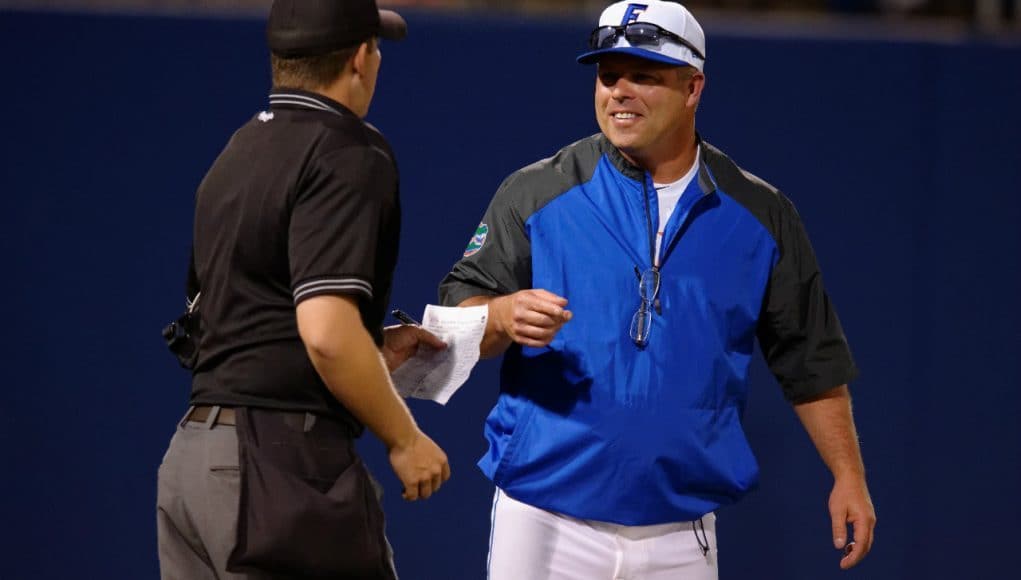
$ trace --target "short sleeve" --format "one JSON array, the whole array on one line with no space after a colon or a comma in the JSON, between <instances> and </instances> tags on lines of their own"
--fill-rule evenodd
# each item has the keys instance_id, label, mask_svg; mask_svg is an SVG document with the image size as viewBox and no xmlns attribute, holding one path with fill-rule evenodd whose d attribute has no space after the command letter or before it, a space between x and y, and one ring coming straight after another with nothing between
<instances>
[{"instance_id":1,"label":"short sleeve","mask_svg":"<svg viewBox=\"0 0 1021 580\"><path fill-rule=\"evenodd\" d=\"M522 194L517 186L518 181L515 174L506 179L495 194L480 223L470 239L462 257L443 280L439 287L440 304L454 306L473 296L494 296L508 294L531 287L531 247L519 207Z\"/></svg>"},{"instance_id":2,"label":"short sleeve","mask_svg":"<svg viewBox=\"0 0 1021 580\"><path fill-rule=\"evenodd\" d=\"M192 301L193 301L200 291L200 286L197 271L195 264L194 247L193 245L190 251L188 272L186 282L186 297L189 307Z\"/></svg>"},{"instance_id":3,"label":"short sleeve","mask_svg":"<svg viewBox=\"0 0 1021 580\"><path fill-rule=\"evenodd\" d=\"M786 398L795 403L810 399L834 387L850 382L858 374L836 312L825 290L821 273L805 229L793 205L781 195L777 240L780 256L772 271L764 302L757 333L764 356L772 372L782 386Z\"/></svg>"},{"instance_id":4,"label":"short sleeve","mask_svg":"<svg viewBox=\"0 0 1021 580\"><path fill-rule=\"evenodd\" d=\"M347 294L373 300L380 230L388 221L388 214L396 210L397 175L393 163L388 154L377 148L352 146L329 153L311 162L295 196L291 212L288 233L288 249L294 304L314 296L326 294Z\"/></svg>"}]
</instances>

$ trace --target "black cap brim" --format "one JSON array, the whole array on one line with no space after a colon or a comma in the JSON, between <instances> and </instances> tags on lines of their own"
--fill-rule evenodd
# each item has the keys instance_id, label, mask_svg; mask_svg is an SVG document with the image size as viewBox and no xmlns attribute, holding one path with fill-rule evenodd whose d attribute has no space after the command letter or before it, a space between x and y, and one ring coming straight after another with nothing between
<instances>
[{"instance_id":1,"label":"black cap brim","mask_svg":"<svg viewBox=\"0 0 1021 580\"><path fill-rule=\"evenodd\" d=\"M401 40L407 36L407 25L405 20L396 12L389 10L379 10L380 23L381 23L379 35L381 38L392 41Z\"/></svg>"}]
</instances>

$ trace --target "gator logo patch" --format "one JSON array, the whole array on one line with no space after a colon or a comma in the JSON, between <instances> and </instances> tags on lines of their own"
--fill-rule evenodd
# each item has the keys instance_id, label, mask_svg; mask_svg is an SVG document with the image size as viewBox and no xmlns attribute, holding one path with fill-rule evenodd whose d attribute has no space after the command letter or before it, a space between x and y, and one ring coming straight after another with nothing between
<instances>
[{"instance_id":1,"label":"gator logo patch","mask_svg":"<svg viewBox=\"0 0 1021 580\"><path fill-rule=\"evenodd\" d=\"M489 226L483 222L479 224L479 225L466 248L463 254L463 257L467 258L478 252L483 247L489 232Z\"/></svg>"}]
</instances>

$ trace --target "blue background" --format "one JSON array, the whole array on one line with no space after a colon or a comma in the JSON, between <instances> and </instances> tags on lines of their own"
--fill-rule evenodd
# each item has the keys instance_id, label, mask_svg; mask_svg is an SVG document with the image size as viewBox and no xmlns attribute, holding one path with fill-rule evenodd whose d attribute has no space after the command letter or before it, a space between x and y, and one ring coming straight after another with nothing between
<instances>
[{"instance_id":1,"label":"blue background","mask_svg":"<svg viewBox=\"0 0 1021 580\"><path fill-rule=\"evenodd\" d=\"M879 520L875 550L860 568L841 574L831 543L826 505L831 479L761 361L757 361L746 426L762 467L762 486L742 503L719 513L721 578L1012 578L1021 509L1021 387L1021 274L1021 195L1021 47L972 39L932 42L759 38L709 28L708 84L698 122L703 136L792 197L806 223L863 375L853 386L859 431ZM4 54L2 211L5 390L0 409L0 579L155 578L157 573L154 514L156 469L187 399L189 379L165 351L157 331L181 309L194 188L233 130L266 104L268 61L259 21L0 13L0 54ZM591 23L410 14L411 34L406 43L384 46L383 72L370 119L388 135L400 159L405 219L394 304L418 314L473 232L493 191L506 174L596 130L592 112L592 69L573 64ZM405 504L378 442L368 436L359 444L386 488L385 508L403 579L483 579L492 487L473 465L484 449L481 424L496 395L497 362L486 361L447 407L411 402L422 425L448 451L455 476L434 500Z\"/></svg>"}]
</instances>

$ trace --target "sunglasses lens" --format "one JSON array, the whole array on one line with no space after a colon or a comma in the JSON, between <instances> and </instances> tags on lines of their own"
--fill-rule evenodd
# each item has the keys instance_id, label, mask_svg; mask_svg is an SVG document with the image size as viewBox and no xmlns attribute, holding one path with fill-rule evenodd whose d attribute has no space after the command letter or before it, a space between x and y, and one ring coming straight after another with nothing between
<instances>
[{"instance_id":1,"label":"sunglasses lens","mask_svg":"<svg viewBox=\"0 0 1021 580\"><path fill-rule=\"evenodd\" d=\"M658 45L662 36L661 31L657 26L643 23L634 23L627 26L625 30L625 36L628 42L634 46L641 46Z\"/></svg>"},{"instance_id":2,"label":"sunglasses lens","mask_svg":"<svg viewBox=\"0 0 1021 580\"><path fill-rule=\"evenodd\" d=\"M616 41L620 34L619 28L612 26L604 26L593 31L590 37L589 44L590 49L596 50L600 49L609 48L615 45Z\"/></svg>"}]
</instances>

